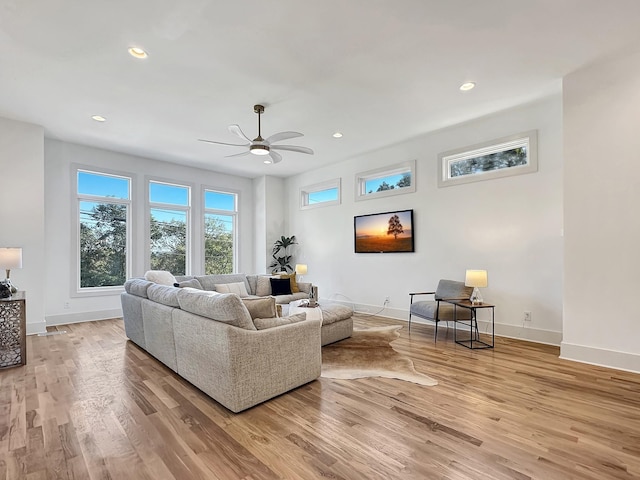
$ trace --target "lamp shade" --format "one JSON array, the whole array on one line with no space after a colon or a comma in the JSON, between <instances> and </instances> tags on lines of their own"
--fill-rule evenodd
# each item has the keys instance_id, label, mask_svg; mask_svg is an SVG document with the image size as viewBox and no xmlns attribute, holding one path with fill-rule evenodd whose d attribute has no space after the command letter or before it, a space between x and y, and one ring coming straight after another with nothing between
<instances>
[{"instance_id":1,"label":"lamp shade","mask_svg":"<svg viewBox=\"0 0 640 480\"><path fill-rule=\"evenodd\" d=\"M306 275L307 273L307 265L305 264L296 264L295 266L295 270L296 274L301 275Z\"/></svg>"},{"instance_id":2,"label":"lamp shade","mask_svg":"<svg viewBox=\"0 0 640 480\"><path fill-rule=\"evenodd\" d=\"M0 269L4 269L9 270L18 268L22 268L22 248L0 247Z\"/></svg>"},{"instance_id":3,"label":"lamp shade","mask_svg":"<svg viewBox=\"0 0 640 480\"><path fill-rule=\"evenodd\" d=\"M474 287L487 287L488 283L488 278L486 270L466 270L465 282L465 286Z\"/></svg>"}]
</instances>

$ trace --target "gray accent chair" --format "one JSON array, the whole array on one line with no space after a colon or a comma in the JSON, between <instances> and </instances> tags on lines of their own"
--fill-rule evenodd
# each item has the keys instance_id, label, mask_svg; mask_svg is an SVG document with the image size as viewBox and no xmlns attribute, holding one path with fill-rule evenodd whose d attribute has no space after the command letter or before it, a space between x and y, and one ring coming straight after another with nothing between
<instances>
[{"instance_id":1,"label":"gray accent chair","mask_svg":"<svg viewBox=\"0 0 640 480\"><path fill-rule=\"evenodd\" d=\"M434 341L437 341L437 333L438 323L443 320L448 322L454 320L454 306L445 300L469 299L474 288L465 286L464 282L441 279L435 292L417 292L409 293L410 297L409 324L409 334L411 331L411 324L412 316L416 316L431 321L435 322L435 326ZM471 320L471 311L460 307L457 311L457 318L460 320ZM422 296L425 295L433 295L433 300L426 300L414 301L414 296Z\"/></svg>"}]
</instances>

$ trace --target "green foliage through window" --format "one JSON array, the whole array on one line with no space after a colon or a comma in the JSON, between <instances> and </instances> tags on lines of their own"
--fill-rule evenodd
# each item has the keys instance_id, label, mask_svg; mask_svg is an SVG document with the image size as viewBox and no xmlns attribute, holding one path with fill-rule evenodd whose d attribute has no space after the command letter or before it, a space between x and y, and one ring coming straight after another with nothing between
<instances>
[{"instance_id":1,"label":"green foliage through window","mask_svg":"<svg viewBox=\"0 0 640 480\"><path fill-rule=\"evenodd\" d=\"M80 289L119 286L123 285L128 275L128 247L129 241L128 220L130 212L130 178L116 175L105 174L77 169L76 174L76 190L78 210L78 267L79 272L78 285Z\"/></svg>"},{"instance_id":2,"label":"green foliage through window","mask_svg":"<svg viewBox=\"0 0 640 480\"><path fill-rule=\"evenodd\" d=\"M450 176L455 177L474 174L518 166L527 165L528 160L526 147L520 147L512 149L457 161L450 164Z\"/></svg>"}]
</instances>

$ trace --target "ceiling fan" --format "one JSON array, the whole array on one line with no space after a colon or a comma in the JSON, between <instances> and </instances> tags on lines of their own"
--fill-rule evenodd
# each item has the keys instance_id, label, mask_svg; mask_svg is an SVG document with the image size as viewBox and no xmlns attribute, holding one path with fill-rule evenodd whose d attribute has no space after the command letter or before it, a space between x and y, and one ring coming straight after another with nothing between
<instances>
[{"instance_id":1,"label":"ceiling fan","mask_svg":"<svg viewBox=\"0 0 640 480\"><path fill-rule=\"evenodd\" d=\"M236 144L199 139L199 141L216 144L234 146L248 147L248 151L237 154L226 156L229 157L237 157L251 154L263 156L268 156L264 161L265 164L279 163L283 158L276 150L291 151L301 153L310 154L314 153L312 149L306 147L290 145L272 145L275 142L303 136L302 133L287 131L274 134L263 140L261 134L261 124L260 117L264 112L264 105L254 105L254 111L258 116L258 136L252 140L248 138L237 124L229 125L228 129L233 134L248 142L249 143Z\"/></svg>"}]
</instances>

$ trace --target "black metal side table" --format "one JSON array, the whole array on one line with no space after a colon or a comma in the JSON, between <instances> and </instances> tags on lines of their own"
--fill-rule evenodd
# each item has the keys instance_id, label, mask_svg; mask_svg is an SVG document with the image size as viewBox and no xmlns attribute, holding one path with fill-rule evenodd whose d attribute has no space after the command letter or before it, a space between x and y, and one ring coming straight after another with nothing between
<instances>
[{"instance_id":1,"label":"black metal side table","mask_svg":"<svg viewBox=\"0 0 640 480\"><path fill-rule=\"evenodd\" d=\"M26 294L22 291L14 293L10 298L0 298L0 369L17 366L26 365L27 352L26 349Z\"/></svg>"},{"instance_id":2,"label":"black metal side table","mask_svg":"<svg viewBox=\"0 0 640 480\"><path fill-rule=\"evenodd\" d=\"M459 344L471 349L494 348L495 340L495 306L487 303L474 304L469 300L456 300L452 299L446 301L454 305L454 339L455 343ZM492 328L490 344L481 340L477 322L477 310L482 309L491 309L491 322ZM457 329L458 323L466 324L467 321L469 324L469 339L458 340ZM457 308L464 308L471 311L471 318L467 320L463 319L457 320Z\"/></svg>"}]
</instances>

